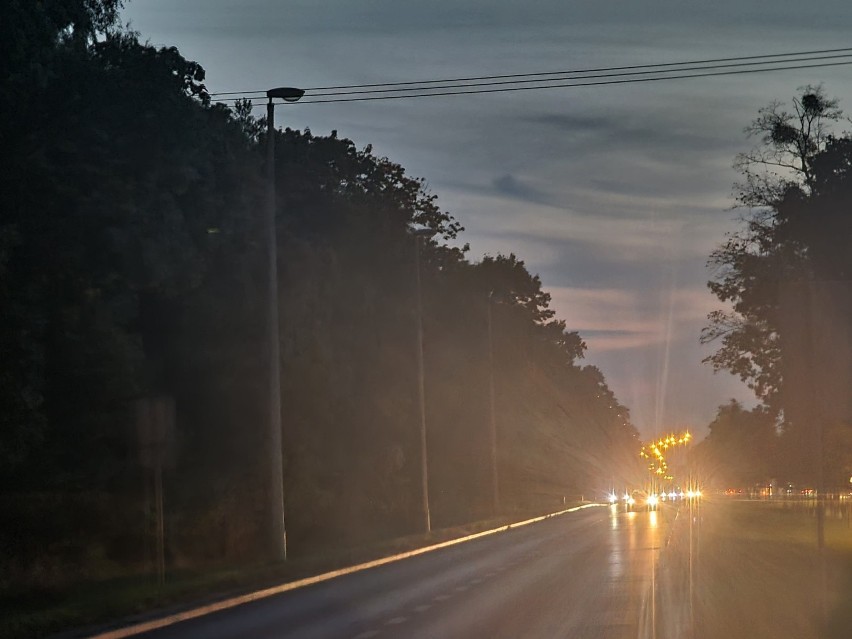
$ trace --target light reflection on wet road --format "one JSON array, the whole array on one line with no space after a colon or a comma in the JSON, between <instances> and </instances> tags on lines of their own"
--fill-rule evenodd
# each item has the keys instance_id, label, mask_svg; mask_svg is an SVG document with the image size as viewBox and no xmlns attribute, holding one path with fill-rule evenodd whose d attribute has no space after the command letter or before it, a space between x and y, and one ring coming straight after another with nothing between
<instances>
[{"instance_id":1,"label":"light reflection on wet road","mask_svg":"<svg viewBox=\"0 0 852 639\"><path fill-rule=\"evenodd\" d=\"M164 639L173 637L210 639L230 637L368 638L373 637L449 638L487 637L498 638L537 637L546 638L571 637L615 639L652 636L656 612L652 596L657 559L671 529L676 510L666 504L659 512L623 512L614 507L592 508L301 589L169 627L144 636Z\"/></svg>"}]
</instances>

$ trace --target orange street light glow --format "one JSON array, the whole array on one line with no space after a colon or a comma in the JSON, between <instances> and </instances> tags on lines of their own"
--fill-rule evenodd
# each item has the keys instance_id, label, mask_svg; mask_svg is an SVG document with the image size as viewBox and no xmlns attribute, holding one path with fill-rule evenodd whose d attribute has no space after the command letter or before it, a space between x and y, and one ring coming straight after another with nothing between
<instances>
[{"instance_id":1,"label":"orange street light glow","mask_svg":"<svg viewBox=\"0 0 852 639\"><path fill-rule=\"evenodd\" d=\"M649 471L658 475L663 475L666 480L672 480L673 476L668 474L668 466L664 457L663 451L668 451L669 447L673 448L678 445L688 444L692 437L688 430L680 434L671 433L661 438L656 442L652 441L642 446L640 452L640 457L653 460L649 467ZM652 459L651 455L655 458L657 459Z\"/></svg>"}]
</instances>

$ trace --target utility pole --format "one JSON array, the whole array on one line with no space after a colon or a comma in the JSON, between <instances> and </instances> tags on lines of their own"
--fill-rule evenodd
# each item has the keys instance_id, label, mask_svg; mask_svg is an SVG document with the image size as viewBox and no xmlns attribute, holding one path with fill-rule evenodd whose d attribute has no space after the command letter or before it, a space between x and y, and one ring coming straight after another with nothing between
<instances>
[{"instance_id":1,"label":"utility pole","mask_svg":"<svg viewBox=\"0 0 852 639\"><path fill-rule=\"evenodd\" d=\"M493 290L488 293L487 308L488 365L489 369L489 429L492 491L492 506L493 514L497 515L500 511L500 498L498 468L496 419L495 394L495 380L493 342L493 327L492 308L494 292Z\"/></svg>"},{"instance_id":2,"label":"utility pole","mask_svg":"<svg viewBox=\"0 0 852 639\"><path fill-rule=\"evenodd\" d=\"M427 228L411 231L415 241L415 269L417 346L418 392L420 428L421 493L424 531L428 533L431 532L431 518L429 502L428 479L428 464L425 391L424 349L422 294L420 258L422 241L424 237L432 237L436 232Z\"/></svg>"}]
</instances>

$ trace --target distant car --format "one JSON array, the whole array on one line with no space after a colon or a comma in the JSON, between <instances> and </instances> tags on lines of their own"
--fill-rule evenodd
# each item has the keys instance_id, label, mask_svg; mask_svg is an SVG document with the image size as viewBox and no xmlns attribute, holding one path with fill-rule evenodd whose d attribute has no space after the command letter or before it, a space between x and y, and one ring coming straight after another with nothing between
<instances>
[{"instance_id":1,"label":"distant car","mask_svg":"<svg viewBox=\"0 0 852 639\"><path fill-rule=\"evenodd\" d=\"M626 511L650 510L657 510L659 503L659 498L656 494L650 493L640 490L634 490L631 494L625 495L624 502Z\"/></svg>"},{"instance_id":2,"label":"distant car","mask_svg":"<svg viewBox=\"0 0 852 639\"><path fill-rule=\"evenodd\" d=\"M657 510L659 503L659 498L657 494L652 493L646 496L645 503L646 510L653 511Z\"/></svg>"}]
</instances>

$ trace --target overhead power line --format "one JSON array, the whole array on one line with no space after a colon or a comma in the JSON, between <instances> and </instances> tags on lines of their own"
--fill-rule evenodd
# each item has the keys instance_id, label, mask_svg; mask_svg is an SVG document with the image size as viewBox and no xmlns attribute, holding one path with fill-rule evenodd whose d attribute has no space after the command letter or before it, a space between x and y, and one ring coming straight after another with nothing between
<instances>
[{"instance_id":1,"label":"overhead power line","mask_svg":"<svg viewBox=\"0 0 852 639\"><path fill-rule=\"evenodd\" d=\"M852 48L791 53L711 59L686 62L609 67L568 71L469 77L452 79L307 88L305 97L300 103L329 103L384 100L524 91L545 89L612 85L679 79L760 73L776 71L852 65ZM211 97L226 96L216 101L231 102L242 99L265 98L265 91L211 93Z\"/></svg>"},{"instance_id":2,"label":"overhead power line","mask_svg":"<svg viewBox=\"0 0 852 639\"><path fill-rule=\"evenodd\" d=\"M561 77L502 80L486 82L474 82L463 84L440 84L414 89L407 87L395 87L379 90L362 89L348 91L312 93L310 97L343 96L363 94L409 92L423 88L430 90L485 87L562 81L583 80L630 76L637 77L653 75L679 73L690 71L717 70L727 68L738 68L760 64L753 62L740 62L703 66L687 66L676 69L649 70L581 75L575 73ZM852 53L828 56L821 58L793 58L784 60L784 63L799 62L808 62L842 58L847 58L852 63Z\"/></svg>"},{"instance_id":3,"label":"overhead power line","mask_svg":"<svg viewBox=\"0 0 852 639\"><path fill-rule=\"evenodd\" d=\"M579 69L529 73L463 77L446 79L364 84L311 87L305 88L306 91L318 91L423 85L460 82L466 82L559 75L622 71L672 67L688 65L709 64L763 60L772 63L772 59L805 56L826 56L830 54L843 53L852 54L852 47L831 49L793 52L772 54L718 58L677 62ZM265 98L265 90L254 90L250 91L210 93L211 96L225 96L229 95L246 96L253 94L262 94Z\"/></svg>"},{"instance_id":4,"label":"overhead power line","mask_svg":"<svg viewBox=\"0 0 852 639\"><path fill-rule=\"evenodd\" d=\"M659 81L668 80L743 74L749 74L773 71L802 69L849 65L852 64L852 60L843 62L827 63L811 65L804 65L782 66L758 69L735 70L654 77L632 78L594 82L580 82L549 84L534 86L487 88L459 91L446 91L431 93L418 93L403 95L381 95L310 100L304 100L303 103L323 103L365 101L431 97L442 96L508 92L558 88L597 86Z\"/></svg>"}]
</instances>

